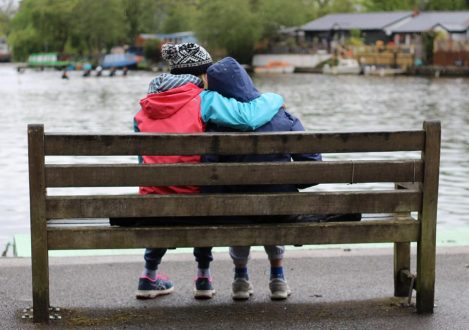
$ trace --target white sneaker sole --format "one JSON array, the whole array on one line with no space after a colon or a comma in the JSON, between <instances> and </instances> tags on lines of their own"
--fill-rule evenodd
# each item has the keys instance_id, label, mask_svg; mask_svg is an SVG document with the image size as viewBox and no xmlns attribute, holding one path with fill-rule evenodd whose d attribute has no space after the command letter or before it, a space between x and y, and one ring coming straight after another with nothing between
<instances>
[{"instance_id":1,"label":"white sneaker sole","mask_svg":"<svg viewBox=\"0 0 469 330\"><path fill-rule=\"evenodd\" d=\"M216 291L214 290L194 290L194 298L197 299L211 299L215 295Z\"/></svg>"},{"instance_id":2,"label":"white sneaker sole","mask_svg":"<svg viewBox=\"0 0 469 330\"><path fill-rule=\"evenodd\" d=\"M171 287L171 288L164 290L137 290L136 294L136 298L139 299L152 299L162 295L166 295L169 294L174 291L174 287Z\"/></svg>"},{"instance_id":3,"label":"white sneaker sole","mask_svg":"<svg viewBox=\"0 0 469 330\"><path fill-rule=\"evenodd\" d=\"M284 300L288 298L291 294L291 291L290 290L286 292L272 292L270 296L271 300Z\"/></svg>"},{"instance_id":4,"label":"white sneaker sole","mask_svg":"<svg viewBox=\"0 0 469 330\"><path fill-rule=\"evenodd\" d=\"M247 291L249 292L235 292L237 293L232 292L232 299L235 300L248 300L253 294L253 289L251 289Z\"/></svg>"}]
</instances>

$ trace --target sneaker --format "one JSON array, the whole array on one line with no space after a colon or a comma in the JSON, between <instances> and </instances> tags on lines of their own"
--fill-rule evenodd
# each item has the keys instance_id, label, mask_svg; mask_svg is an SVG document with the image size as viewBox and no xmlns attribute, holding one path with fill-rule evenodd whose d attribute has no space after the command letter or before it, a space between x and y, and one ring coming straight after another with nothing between
<instances>
[{"instance_id":1,"label":"sneaker","mask_svg":"<svg viewBox=\"0 0 469 330\"><path fill-rule=\"evenodd\" d=\"M158 275L154 281L148 277L140 277L139 280L138 289L136 293L136 299L151 299L161 295L165 295L170 294L174 289L173 284L168 278Z\"/></svg>"},{"instance_id":2,"label":"sneaker","mask_svg":"<svg viewBox=\"0 0 469 330\"><path fill-rule=\"evenodd\" d=\"M279 278L275 278L271 280L270 279L269 287L271 292L270 296L272 300L282 300L286 299L291 295L291 291L285 279Z\"/></svg>"},{"instance_id":3,"label":"sneaker","mask_svg":"<svg viewBox=\"0 0 469 330\"><path fill-rule=\"evenodd\" d=\"M194 297L196 299L210 299L214 296L216 292L212 284L212 279L210 278L203 277L199 277L195 280Z\"/></svg>"},{"instance_id":4,"label":"sneaker","mask_svg":"<svg viewBox=\"0 0 469 330\"><path fill-rule=\"evenodd\" d=\"M247 300L253 293L253 287L251 283L247 280L243 278L235 278L235 279L232 284L232 298L235 300Z\"/></svg>"}]
</instances>

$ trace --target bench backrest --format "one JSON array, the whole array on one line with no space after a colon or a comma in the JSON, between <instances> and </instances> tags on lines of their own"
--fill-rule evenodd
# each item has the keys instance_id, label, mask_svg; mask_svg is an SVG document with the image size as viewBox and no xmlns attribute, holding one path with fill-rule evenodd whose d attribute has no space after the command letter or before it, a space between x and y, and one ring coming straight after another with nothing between
<instances>
[{"instance_id":1,"label":"bench backrest","mask_svg":"<svg viewBox=\"0 0 469 330\"><path fill-rule=\"evenodd\" d=\"M280 215L285 214L364 213L390 213L417 212L421 215L426 213L436 217L440 143L440 122L425 122L422 130L404 131L329 133L223 133L201 134L126 134L116 135L66 134L44 133L43 125L32 125L28 126L31 211L32 225L52 219L126 217L174 216ZM48 196L46 188L63 187L121 187L130 186L281 184L298 184L311 182L318 183L415 183L411 189L396 189L354 191L351 185L349 191L316 191L297 193L278 193L225 195L221 194L161 195L134 195ZM154 164L150 165L128 164L45 164L45 156L111 156L134 155L178 155L211 154L223 155L248 154L278 154L283 153L323 153L324 162L259 163ZM345 160L329 161L326 153L397 152L416 151L422 152L420 158L403 157L389 160Z\"/></svg>"}]
</instances>

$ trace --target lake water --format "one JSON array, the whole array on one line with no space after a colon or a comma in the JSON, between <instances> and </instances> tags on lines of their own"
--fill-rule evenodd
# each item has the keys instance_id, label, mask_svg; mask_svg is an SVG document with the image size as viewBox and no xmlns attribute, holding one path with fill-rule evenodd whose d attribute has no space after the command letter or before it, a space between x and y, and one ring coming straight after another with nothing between
<instances>
[{"instance_id":1,"label":"lake water","mask_svg":"<svg viewBox=\"0 0 469 330\"><path fill-rule=\"evenodd\" d=\"M302 120L306 129L310 131L420 129L424 119L437 119L443 122L438 228L450 228L469 227L469 159L469 79L436 79L405 77L330 76L310 74L293 74L289 75L255 77L255 83L261 91L273 91L285 96L287 108ZM2 115L0 125L0 254L7 242L12 241L14 234L29 233L29 212L27 144L27 123L43 123L47 131L74 132L132 132L132 116L138 111L138 100L144 96L149 82L154 74L147 72L130 72L128 76L82 78L78 73L72 73L69 80L61 80L61 72L53 71L17 73L13 64L1 64L0 69L0 110ZM118 192L137 191L133 188L120 188ZM135 158L121 158L121 162L134 162Z\"/></svg>"}]
</instances>

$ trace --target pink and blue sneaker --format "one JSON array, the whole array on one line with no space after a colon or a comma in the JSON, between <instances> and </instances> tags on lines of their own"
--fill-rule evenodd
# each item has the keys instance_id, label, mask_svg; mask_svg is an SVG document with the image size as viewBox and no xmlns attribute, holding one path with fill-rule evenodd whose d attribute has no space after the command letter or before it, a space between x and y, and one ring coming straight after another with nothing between
<instances>
[{"instance_id":1,"label":"pink and blue sneaker","mask_svg":"<svg viewBox=\"0 0 469 330\"><path fill-rule=\"evenodd\" d=\"M137 289L136 296L137 299L152 299L158 296L170 294L174 289L173 283L166 277L159 274L154 280L146 276L139 277L138 291Z\"/></svg>"}]
</instances>

